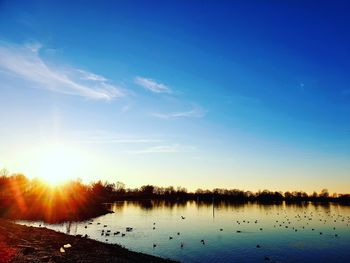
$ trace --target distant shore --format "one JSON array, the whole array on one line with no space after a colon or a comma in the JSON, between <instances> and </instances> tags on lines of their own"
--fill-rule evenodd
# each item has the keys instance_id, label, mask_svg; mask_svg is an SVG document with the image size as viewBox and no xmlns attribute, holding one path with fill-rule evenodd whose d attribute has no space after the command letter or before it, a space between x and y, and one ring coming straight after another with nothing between
<instances>
[{"instance_id":1,"label":"distant shore","mask_svg":"<svg viewBox=\"0 0 350 263\"><path fill-rule=\"evenodd\" d=\"M127 263L132 262L175 262L169 260L141 253L130 251L118 245L107 244L79 236L74 236L68 235L44 228L38 228L25 226L16 224L4 219L0 219L0 262L3 263L51 262L83 262L87 263L112 262L123 262ZM64 248L68 243L70 247ZM64 249L60 251L61 247Z\"/></svg>"},{"instance_id":2,"label":"distant shore","mask_svg":"<svg viewBox=\"0 0 350 263\"><path fill-rule=\"evenodd\" d=\"M124 184L120 182L116 184L112 183L99 181L88 184L84 184L81 180L71 180L61 185L51 186L37 179L28 179L24 174L11 174L5 170L0 170L0 217L12 219L37 220L53 223L68 221L79 221L97 217L112 212L104 204L125 200L147 200L162 201L172 203L183 203L188 201L205 202L236 202L283 203L290 204L296 203L315 202L325 204L334 203L350 205L350 194L330 194L327 189L322 189L319 193L315 192L311 195L301 191L286 192L265 190L256 192L233 189L216 188L211 190L198 189L194 192L188 192L186 188L179 187L175 188L171 186L167 187L160 187L153 185L144 185L139 188L132 189L126 188Z\"/></svg>"}]
</instances>

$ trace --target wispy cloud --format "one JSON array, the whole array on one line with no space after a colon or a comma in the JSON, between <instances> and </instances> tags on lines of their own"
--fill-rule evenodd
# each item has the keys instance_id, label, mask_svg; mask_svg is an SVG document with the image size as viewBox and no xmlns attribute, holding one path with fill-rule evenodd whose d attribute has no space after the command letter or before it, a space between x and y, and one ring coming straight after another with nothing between
<instances>
[{"instance_id":1,"label":"wispy cloud","mask_svg":"<svg viewBox=\"0 0 350 263\"><path fill-rule=\"evenodd\" d=\"M149 115L158 118L167 120L171 119L182 118L203 118L206 114L208 112L196 104L194 102L189 110L185 111L163 112L154 112ZM171 98L173 102L177 102L177 105L179 105L180 101L169 87L164 84L156 82L155 80L149 78L139 77L139 76L134 79L135 83L150 91L154 93L167 93L172 95ZM169 97L167 97L167 98L169 102ZM183 104L183 102L180 103Z\"/></svg>"},{"instance_id":2,"label":"wispy cloud","mask_svg":"<svg viewBox=\"0 0 350 263\"><path fill-rule=\"evenodd\" d=\"M173 144L169 145L160 145L147 148L142 150L128 151L128 153L133 154L145 154L164 153L173 153L186 152L191 151L197 149L193 146L184 145L176 144Z\"/></svg>"},{"instance_id":3,"label":"wispy cloud","mask_svg":"<svg viewBox=\"0 0 350 263\"><path fill-rule=\"evenodd\" d=\"M109 81L107 79L99 75L89 72L82 70L78 70L78 72L80 72L82 76L82 79L96 81L105 82Z\"/></svg>"},{"instance_id":4,"label":"wispy cloud","mask_svg":"<svg viewBox=\"0 0 350 263\"><path fill-rule=\"evenodd\" d=\"M96 130L98 131L76 131L68 133L64 137L70 138L70 142L74 143L85 144L139 144L156 143L160 143L164 141L158 138L152 137L148 137L128 135L121 134L100 130L102 131Z\"/></svg>"},{"instance_id":5,"label":"wispy cloud","mask_svg":"<svg viewBox=\"0 0 350 263\"><path fill-rule=\"evenodd\" d=\"M119 139L115 138L117 139L89 139L77 140L73 141L74 143L89 144L128 144L147 143L162 142L162 140L152 139L146 139L138 138L140 139L135 138L131 139Z\"/></svg>"},{"instance_id":6,"label":"wispy cloud","mask_svg":"<svg viewBox=\"0 0 350 263\"><path fill-rule=\"evenodd\" d=\"M65 66L61 66L50 64L40 56L40 51L43 47L39 44L25 45L6 44L0 43L0 70L9 74L16 79L19 79L26 82L26 86L48 90L54 92L79 96L91 99L111 100L115 98L125 96L125 92L119 87L113 84L104 77L93 73L72 67Z\"/></svg>"},{"instance_id":7,"label":"wispy cloud","mask_svg":"<svg viewBox=\"0 0 350 263\"><path fill-rule=\"evenodd\" d=\"M197 105L193 105L191 110L179 112L163 113L153 113L152 116L163 119L167 119L184 118L201 118L205 116L207 112L207 111L203 109Z\"/></svg>"},{"instance_id":8,"label":"wispy cloud","mask_svg":"<svg viewBox=\"0 0 350 263\"><path fill-rule=\"evenodd\" d=\"M155 80L148 78L140 77L136 77L134 81L135 81L135 83L152 92L157 93L170 93L172 92L170 88L164 84L156 82Z\"/></svg>"}]
</instances>

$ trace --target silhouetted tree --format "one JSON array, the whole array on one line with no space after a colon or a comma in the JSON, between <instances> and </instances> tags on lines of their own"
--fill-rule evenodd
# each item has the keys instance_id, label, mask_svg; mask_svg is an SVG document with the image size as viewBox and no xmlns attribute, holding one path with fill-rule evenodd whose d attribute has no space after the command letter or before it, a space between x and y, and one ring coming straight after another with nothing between
<instances>
[{"instance_id":1,"label":"silhouetted tree","mask_svg":"<svg viewBox=\"0 0 350 263\"><path fill-rule=\"evenodd\" d=\"M320 192L319 197L325 199L329 197L329 194L328 189L322 189L321 194Z\"/></svg>"},{"instance_id":2,"label":"silhouetted tree","mask_svg":"<svg viewBox=\"0 0 350 263\"><path fill-rule=\"evenodd\" d=\"M140 192L141 196L146 197L152 197L154 189L154 186L150 185L144 185L146 186L142 186L140 189Z\"/></svg>"},{"instance_id":3,"label":"silhouetted tree","mask_svg":"<svg viewBox=\"0 0 350 263\"><path fill-rule=\"evenodd\" d=\"M116 200L148 200L143 207L148 208L154 205L154 200L164 200L172 206L180 204L184 204L188 200L195 200L207 205L214 201L219 202L237 201L242 202L252 201L273 202L280 202L284 200L290 204L297 201L299 205L303 205L303 201L316 201L325 204L330 201L335 202L350 203L350 194L334 194L330 197L327 189L323 189L320 194L314 193L310 196L306 193L302 191L285 192L284 194L277 191L273 192L268 190L259 191L256 193L234 189L216 188L212 190L208 190L198 189L194 192L188 192L187 189L179 186L175 189L173 186L161 187L150 185L145 185L139 188L130 189L126 189L122 182L113 183L98 181L87 185L80 180L74 180L55 188L50 187L38 179L29 180L23 174L12 174L11 176L7 170L0 170L0 214L19 218L42 219L54 221L83 218L90 216L95 216L106 211L102 204L104 202L112 202Z\"/></svg>"}]
</instances>

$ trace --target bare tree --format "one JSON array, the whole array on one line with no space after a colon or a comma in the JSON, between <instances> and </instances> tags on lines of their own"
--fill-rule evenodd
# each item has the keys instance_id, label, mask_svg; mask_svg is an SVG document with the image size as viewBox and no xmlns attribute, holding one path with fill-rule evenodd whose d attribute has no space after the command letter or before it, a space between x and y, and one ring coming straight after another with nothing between
<instances>
[{"instance_id":1,"label":"bare tree","mask_svg":"<svg viewBox=\"0 0 350 263\"><path fill-rule=\"evenodd\" d=\"M9 175L10 173L6 168L2 168L0 171L0 176L5 177Z\"/></svg>"}]
</instances>

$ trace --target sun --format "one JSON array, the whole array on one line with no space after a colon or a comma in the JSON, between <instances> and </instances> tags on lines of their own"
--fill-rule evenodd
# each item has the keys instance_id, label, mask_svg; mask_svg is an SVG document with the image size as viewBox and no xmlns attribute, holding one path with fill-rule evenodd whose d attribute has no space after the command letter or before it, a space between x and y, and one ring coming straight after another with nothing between
<instances>
[{"instance_id":1,"label":"sun","mask_svg":"<svg viewBox=\"0 0 350 263\"><path fill-rule=\"evenodd\" d=\"M56 144L42 146L37 150L35 155L36 176L40 179L53 186L61 184L69 180L78 178L80 170L81 170L82 162L81 156L77 150L63 145Z\"/></svg>"}]
</instances>

